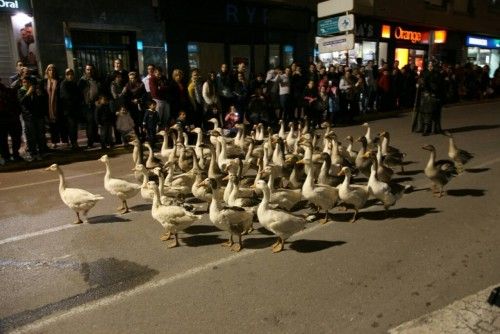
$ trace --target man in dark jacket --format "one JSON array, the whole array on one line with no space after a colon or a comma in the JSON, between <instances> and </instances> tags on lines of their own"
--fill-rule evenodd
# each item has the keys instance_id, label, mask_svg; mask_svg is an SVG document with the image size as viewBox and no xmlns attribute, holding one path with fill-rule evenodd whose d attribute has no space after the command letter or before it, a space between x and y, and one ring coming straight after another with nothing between
<instances>
[{"instance_id":1,"label":"man in dark jacket","mask_svg":"<svg viewBox=\"0 0 500 334\"><path fill-rule=\"evenodd\" d=\"M87 142L87 148L92 148L94 143L94 142L98 140L98 129L95 117L95 103L97 99L100 92L100 85L95 76L95 70L93 65L87 64L85 67L85 73L81 78L78 83L78 87L83 95L83 99L82 110L87 122L86 128Z\"/></svg>"},{"instance_id":2,"label":"man in dark jacket","mask_svg":"<svg viewBox=\"0 0 500 334\"><path fill-rule=\"evenodd\" d=\"M26 160L30 161L34 159L41 160L41 155L48 151L45 136L45 126L44 119L48 114L46 108L47 105L46 96L41 90L36 80L37 79L25 77L21 79L21 87L18 91L17 95L21 108L21 112L25 126L25 133L27 141L27 151Z\"/></svg>"},{"instance_id":3,"label":"man in dark jacket","mask_svg":"<svg viewBox=\"0 0 500 334\"><path fill-rule=\"evenodd\" d=\"M6 162L22 160L20 157L19 151L21 144L22 129L20 119L20 109L15 96L15 91L3 85L0 80L0 155ZM8 142L8 137L11 136L12 146L12 153L10 153Z\"/></svg>"},{"instance_id":4,"label":"man in dark jacket","mask_svg":"<svg viewBox=\"0 0 500 334\"><path fill-rule=\"evenodd\" d=\"M442 76L438 69L434 65L432 61L428 65L428 70L424 74L423 81L422 106L421 111L424 125L423 134L425 136L429 135L432 129L434 134L438 134L442 132L441 125L441 112L444 99L443 92L443 81Z\"/></svg>"}]
</instances>

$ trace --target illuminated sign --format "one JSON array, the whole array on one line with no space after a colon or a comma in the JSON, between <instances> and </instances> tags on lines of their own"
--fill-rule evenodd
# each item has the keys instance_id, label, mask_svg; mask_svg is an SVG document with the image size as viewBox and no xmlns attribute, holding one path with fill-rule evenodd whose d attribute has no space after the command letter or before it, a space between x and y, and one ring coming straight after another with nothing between
<instances>
[{"instance_id":1,"label":"illuminated sign","mask_svg":"<svg viewBox=\"0 0 500 334\"><path fill-rule=\"evenodd\" d=\"M391 34L391 26L389 25L382 25L382 38L390 38Z\"/></svg>"},{"instance_id":2,"label":"illuminated sign","mask_svg":"<svg viewBox=\"0 0 500 334\"><path fill-rule=\"evenodd\" d=\"M493 49L500 48L500 39L496 39L484 37L468 35L466 37L466 45L469 46L475 46L489 48Z\"/></svg>"},{"instance_id":3,"label":"illuminated sign","mask_svg":"<svg viewBox=\"0 0 500 334\"><path fill-rule=\"evenodd\" d=\"M0 12L5 11L9 12L14 11L30 11L30 8L29 1L25 0L0 0Z\"/></svg>"},{"instance_id":4,"label":"illuminated sign","mask_svg":"<svg viewBox=\"0 0 500 334\"><path fill-rule=\"evenodd\" d=\"M421 42L422 38L422 33L413 31L405 30L402 28L398 26L397 28L396 26L394 33L394 37L397 39L409 40L413 43Z\"/></svg>"}]
</instances>

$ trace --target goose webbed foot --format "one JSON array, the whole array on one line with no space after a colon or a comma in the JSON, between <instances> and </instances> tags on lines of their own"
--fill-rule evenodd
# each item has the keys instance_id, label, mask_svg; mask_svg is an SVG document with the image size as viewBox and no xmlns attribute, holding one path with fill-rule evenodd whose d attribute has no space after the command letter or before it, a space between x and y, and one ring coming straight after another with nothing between
<instances>
[{"instance_id":1,"label":"goose webbed foot","mask_svg":"<svg viewBox=\"0 0 500 334\"><path fill-rule=\"evenodd\" d=\"M166 241L170 239L171 237L171 232L168 232L160 236L160 240L162 241Z\"/></svg>"},{"instance_id":2,"label":"goose webbed foot","mask_svg":"<svg viewBox=\"0 0 500 334\"><path fill-rule=\"evenodd\" d=\"M239 252L243 247L242 246L242 240L241 235L237 236L239 237L238 243L237 243L233 245L232 244L231 250L235 252Z\"/></svg>"},{"instance_id":3,"label":"goose webbed foot","mask_svg":"<svg viewBox=\"0 0 500 334\"><path fill-rule=\"evenodd\" d=\"M84 222L80 219L80 217L79 212L76 213L77 217L77 220L72 223L74 224L80 224Z\"/></svg>"},{"instance_id":4,"label":"goose webbed foot","mask_svg":"<svg viewBox=\"0 0 500 334\"><path fill-rule=\"evenodd\" d=\"M224 247L232 247L234 243L233 238L233 236L231 235L227 242L222 243L221 246Z\"/></svg>"},{"instance_id":5,"label":"goose webbed foot","mask_svg":"<svg viewBox=\"0 0 500 334\"><path fill-rule=\"evenodd\" d=\"M284 248L284 240L283 240L280 238L278 238L278 240L276 244L272 246L272 252L275 253L281 252Z\"/></svg>"},{"instance_id":6,"label":"goose webbed foot","mask_svg":"<svg viewBox=\"0 0 500 334\"><path fill-rule=\"evenodd\" d=\"M167 247L168 248L174 248L179 246L178 236L176 232L174 235L175 238L174 241L168 244Z\"/></svg>"}]
</instances>

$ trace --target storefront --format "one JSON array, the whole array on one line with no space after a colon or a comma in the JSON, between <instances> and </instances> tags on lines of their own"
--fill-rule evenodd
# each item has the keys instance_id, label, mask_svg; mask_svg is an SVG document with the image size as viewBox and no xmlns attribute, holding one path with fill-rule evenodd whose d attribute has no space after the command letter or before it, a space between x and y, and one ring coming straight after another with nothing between
<instances>
[{"instance_id":1,"label":"storefront","mask_svg":"<svg viewBox=\"0 0 500 334\"><path fill-rule=\"evenodd\" d=\"M372 61L380 66L384 63L393 64L397 59L400 68L407 64L412 64L421 69L424 65L424 61L428 58L430 52L433 57L436 52L436 46L446 42L447 35L447 31L443 30L432 30L428 28L414 27L394 23L377 21L361 17L356 17L356 21L354 33L356 38L354 48L345 52L336 52L325 54L320 54L320 58L327 64L346 64L347 56L349 66L358 65L363 65L370 61Z\"/></svg>"},{"instance_id":2,"label":"storefront","mask_svg":"<svg viewBox=\"0 0 500 334\"><path fill-rule=\"evenodd\" d=\"M217 0L210 2L210 6L196 5L179 2L173 7L163 8L162 17L165 21L168 64L170 73L175 67L187 71L195 67L200 69L203 77L210 71L218 71L224 62L234 69L239 63L245 63L250 73L265 73L269 68L277 66L287 66L296 60L304 63L307 59L307 51L312 49L308 43L313 40L314 30L310 19L316 15L309 10L288 5L258 2L223 1Z\"/></svg>"},{"instance_id":3,"label":"storefront","mask_svg":"<svg viewBox=\"0 0 500 334\"><path fill-rule=\"evenodd\" d=\"M467 47L467 57L468 61L480 66L488 65L490 69L489 75L493 78L494 71L499 67L500 61L500 40L498 37L497 39L489 37L481 36L467 35L466 38L465 43Z\"/></svg>"},{"instance_id":4,"label":"storefront","mask_svg":"<svg viewBox=\"0 0 500 334\"><path fill-rule=\"evenodd\" d=\"M33 71L37 71L38 67L38 50L35 35L35 26L29 0L16 0L14 1L0 0L0 77L4 84L9 84L9 77L15 74L15 65L17 60L20 60Z\"/></svg>"}]
</instances>

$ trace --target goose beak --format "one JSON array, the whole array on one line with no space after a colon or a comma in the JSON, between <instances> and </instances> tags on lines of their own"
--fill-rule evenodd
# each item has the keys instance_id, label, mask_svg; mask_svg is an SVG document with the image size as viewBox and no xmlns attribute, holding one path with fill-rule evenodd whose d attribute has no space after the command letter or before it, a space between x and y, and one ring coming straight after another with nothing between
<instances>
[{"instance_id":1,"label":"goose beak","mask_svg":"<svg viewBox=\"0 0 500 334\"><path fill-rule=\"evenodd\" d=\"M224 181L230 180L229 179L229 175L227 175L221 179L223 180Z\"/></svg>"},{"instance_id":2,"label":"goose beak","mask_svg":"<svg viewBox=\"0 0 500 334\"><path fill-rule=\"evenodd\" d=\"M48 167L43 170L47 171L51 171L50 167Z\"/></svg>"}]
</instances>

